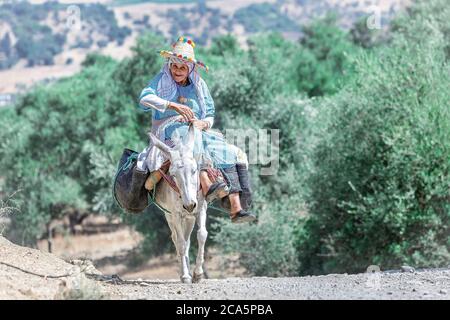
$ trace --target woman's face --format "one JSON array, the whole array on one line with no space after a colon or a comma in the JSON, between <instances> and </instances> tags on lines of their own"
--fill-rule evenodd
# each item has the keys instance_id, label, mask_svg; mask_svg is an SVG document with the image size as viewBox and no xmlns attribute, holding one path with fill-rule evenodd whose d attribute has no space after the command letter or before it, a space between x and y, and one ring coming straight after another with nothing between
<instances>
[{"instance_id":1,"label":"woman's face","mask_svg":"<svg viewBox=\"0 0 450 320\"><path fill-rule=\"evenodd\" d=\"M182 83L187 79L189 71L189 67L185 64L176 63L172 63L170 67L171 73L173 78L175 82L180 83Z\"/></svg>"}]
</instances>

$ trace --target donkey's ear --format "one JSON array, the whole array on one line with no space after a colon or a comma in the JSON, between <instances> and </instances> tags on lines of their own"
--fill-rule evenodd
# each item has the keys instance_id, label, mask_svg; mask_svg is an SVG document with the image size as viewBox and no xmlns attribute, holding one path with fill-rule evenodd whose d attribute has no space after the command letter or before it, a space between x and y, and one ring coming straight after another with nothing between
<instances>
[{"instance_id":1,"label":"donkey's ear","mask_svg":"<svg viewBox=\"0 0 450 320\"><path fill-rule=\"evenodd\" d=\"M171 151L171 148L165 144L158 138L153 134L154 133L149 132L149 137L152 144L159 148L161 150L169 155L170 155Z\"/></svg>"},{"instance_id":2,"label":"donkey's ear","mask_svg":"<svg viewBox=\"0 0 450 320\"><path fill-rule=\"evenodd\" d=\"M190 122L189 127L187 137L185 144L188 149L192 151L193 151L194 147L195 133L195 128L193 124L191 123Z\"/></svg>"}]
</instances>

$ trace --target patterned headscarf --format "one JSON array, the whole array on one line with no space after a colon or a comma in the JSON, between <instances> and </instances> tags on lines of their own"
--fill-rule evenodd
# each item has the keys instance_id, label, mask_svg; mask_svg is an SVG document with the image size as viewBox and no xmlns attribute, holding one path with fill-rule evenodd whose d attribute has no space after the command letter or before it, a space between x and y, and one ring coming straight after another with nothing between
<instances>
[{"instance_id":1,"label":"patterned headscarf","mask_svg":"<svg viewBox=\"0 0 450 320\"><path fill-rule=\"evenodd\" d=\"M167 100L172 100L176 96L177 90L177 84L173 79L171 74L170 67L172 63L186 64L189 69L189 73L188 77L191 82L194 86L200 106L201 114L200 119L204 119L206 115L206 109L205 96L203 92L202 84L202 80L196 66L193 62L187 62L183 60L176 57L170 57L164 65L161 70L162 76L157 86L157 95L161 98Z\"/></svg>"}]
</instances>

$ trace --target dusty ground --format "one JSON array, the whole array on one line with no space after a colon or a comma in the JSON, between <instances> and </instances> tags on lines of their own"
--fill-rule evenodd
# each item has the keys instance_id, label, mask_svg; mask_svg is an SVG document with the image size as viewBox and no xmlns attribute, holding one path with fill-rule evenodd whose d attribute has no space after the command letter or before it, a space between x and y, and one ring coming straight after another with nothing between
<instances>
[{"instance_id":1,"label":"dusty ground","mask_svg":"<svg viewBox=\"0 0 450 320\"><path fill-rule=\"evenodd\" d=\"M0 236L0 299L44 299L81 298L98 299L102 298L117 299L222 299L240 300L257 299L450 299L450 269L403 272L391 272L349 275L345 274L332 274L324 276L293 277L287 278L247 277L229 277L203 280L200 284L180 284L176 274L176 263L171 255L158 260L151 260L139 270L130 270L125 264L121 266L106 263L100 268L104 271L118 269L127 280L114 284L110 282L87 279L83 273L100 274L93 266L86 263L70 264L53 254L49 254L39 250L18 246ZM116 230L117 234L110 234L111 239L118 239L122 236L124 252L133 246L132 240L126 240L126 230ZM88 246L90 241L98 247L103 247L105 239L92 237L83 241L77 240L79 247ZM105 258L95 250L84 254L94 258L94 265ZM79 254L75 249L66 243L67 256ZM109 252L113 262L117 252ZM50 276L65 276L54 280Z\"/></svg>"},{"instance_id":2,"label":"dusty ground","mask_svg":"<svg viewBox=\"0 0 450 320\"><path fill-rule=\"evenodd\" d=\"M67 263L53 255L29 248L17 246L13 244L4 238L0 236L0 299L54 299L61 293L69 282L76 282L79 272L75 266ZM14 267L45 276L51 275L56 276L69 274L74 276L55 279L46 278L24 272ZM94 281L91 286L95 286ZM71 281L67 280L71 277Z\"/></svg>"},{"instance_id":3,"label":"dusty ground","mask_svg":"<svg viewBox=\"0 0 450 320\"><path fill-rule=\"evenodd\" d=\"M129 299L228 299L232 300L267 299L363 299L450 299L450 270L437 270L412 273L382 273L378 275L379 284L374 286L369 274L362 274L352 275L340 274L310 277L270 278L263 277L216 279L204 280L199 284L184 285L174 281L153 281L139 285L106 285L107 288L117 296Z\"/></svg>"}]
</instances>

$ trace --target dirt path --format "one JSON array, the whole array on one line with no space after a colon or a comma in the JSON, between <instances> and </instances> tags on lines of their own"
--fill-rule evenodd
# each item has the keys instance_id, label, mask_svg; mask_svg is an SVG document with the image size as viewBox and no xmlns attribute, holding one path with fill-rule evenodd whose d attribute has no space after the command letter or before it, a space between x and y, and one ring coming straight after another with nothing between
<instances>
[{"instance_id":1,"label":"dirt path","mask_svg":"<svg viewBox=\"0 0 450 320\"><path fill-rule=\"evenodd\" d=\"M51 254L13 244L0 236L0 299L44 299L79 298L98 299L102 298L119 299L226 299L234 300L261 299L450 299L450 269L349 275L345 274L333 274L322 276L279 278L256 277L244 278L209 279L197 284L182 284L176 279L165 279L135 280L125 284L113 284L109 282L92 280L85 277L84 273L101 275L92 265L80 263L73 265ZM58 275L63 277L59 278L50 278Z\"/></svg>"},{"instance_id":2,"label":"dirt path","mask_svg":"<svg viewBox=\"0 0 450 320\"><path fill-rule=\"evenodd\" d=\"M204 280L198 284L181 284L176 280L152 281L134 285L106 286L108 291L113 292L116 296L128 299L207 299L228 299L232 300L265 299L385 299L450 299L450 270L432 270L410 273L382 273L377 275L375 280L368 274L358 274L354 275L336 274L323 276L279 278L254 277L250 278L234 278L215 280Z\"/></svg>"}]
</instances>

